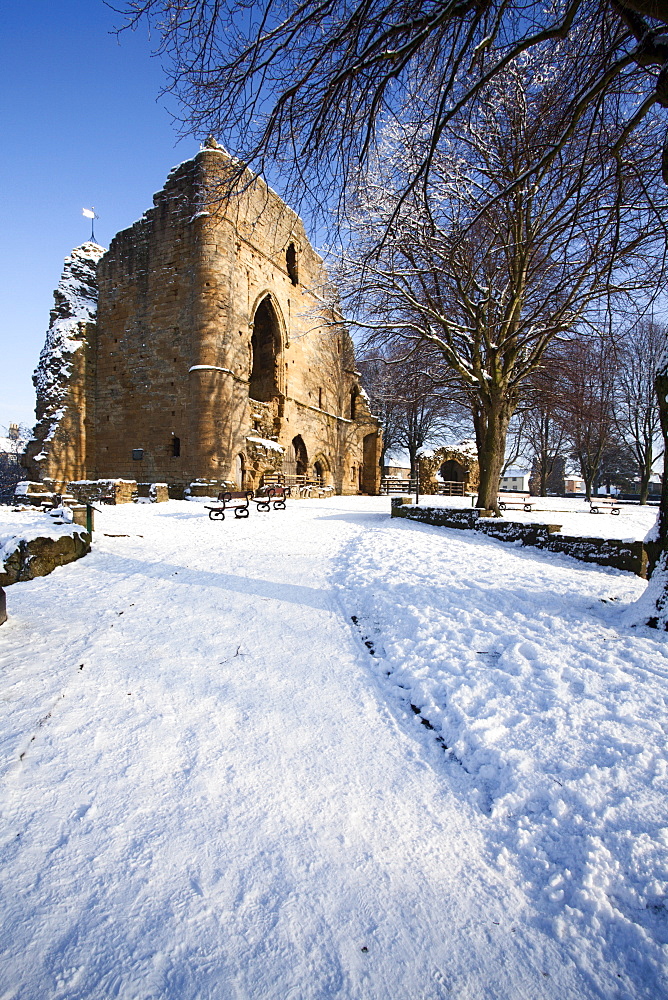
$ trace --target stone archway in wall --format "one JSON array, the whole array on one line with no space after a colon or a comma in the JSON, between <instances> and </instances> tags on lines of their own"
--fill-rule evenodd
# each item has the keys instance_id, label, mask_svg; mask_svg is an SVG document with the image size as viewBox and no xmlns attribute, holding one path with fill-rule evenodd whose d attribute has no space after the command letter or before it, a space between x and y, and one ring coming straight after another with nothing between
<instances>
[{"instance_id":1,"label":"stone archway in wall","mask_svg":"<svg viewBox=\"0 0 668 1000\"><path fill-rule=\"evenodd\" d=\"M309 471L308 452L305 444L301 435L296 435L286 449L282 464L282 470L285 474L293 476L296 475L307 476Z\"/></svg>"},{"instance_id":2,"label":"stone archway in wall","mask_svg":"<svg viewBox=\"0 0 668 1000\"><path fill-rule=\"evenodd\" d=\"M476 491L479 485L479 467L476 453L465 446L460 447L440 448L431 455L420 457L420 492L427 494L433 494L437 492L440 484L444 481L448 482L461 483L466 492Z\"/></svg>"},{"instance_id":3,"label":"stone archway in wall","mask_svg":"<svg viewBox=\"0 0 668 1000\"><path fill-rule=\"evenodd\" d=\"M333 485L333 477L331 471L331 465L328 458L321 452L315 456L312 465L312 471L315 477L319 478L322 485Z\"/></svg>"},{"instance_id":4,"label":"stone archway in wall","mask_svg":"<svg viewBox=\"0 0 668 1000\"><path fill-rule=\"evenodd\" d=\"M280 319L270 294L266 294L260 301L254 313L251 340L251 358L249 388L249 397L260 402L269 402L281 393L282 331Z\"/></svg>"}]
</instances>

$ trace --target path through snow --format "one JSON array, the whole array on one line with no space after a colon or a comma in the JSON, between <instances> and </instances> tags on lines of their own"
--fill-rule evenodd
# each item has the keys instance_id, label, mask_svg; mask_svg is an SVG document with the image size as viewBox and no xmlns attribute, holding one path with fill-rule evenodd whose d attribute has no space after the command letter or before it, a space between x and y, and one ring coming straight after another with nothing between
<instances>
[{"instance_id":1,"label":"path through snow","mask_svg":"<svg viewBox=\"0 0 668 1000\"><path fill-rule=\"evenodd\" d=\"M643 585L632 577L458 533L389 520L387 499L340 498L290 503L288 510L213 524L196 503L106 508L98 517L94 551L86 559L8 591L10 619L0 630L2 685L2 790L0 992L1 1000L150 1000L359 1000L503 1000L665 996L668 819L665 812L665 637L615 632L617 610L599 598L633 599ZM591 782L590 816L581 800L583 773L615 766L617 778ZM595 705L619 704L602 749ZM563 795L544 788L543 775L566 757ZM637 840L643 820L651 840L634 858L622 830ZM639 802L615 783L638 774L644 781ZM370 656L351 616L374 634L377 656ZM600 661L601 643L615 635L624 647ZM624 813L606 842L606 807ZM577 887L562 885L571 850ZM596 844L615 886L601 883ZM420 726L411 701L436 728ZM578 814L586 825L580 832L564 816ZM628 744L623 725L642 727ZM580 757L592 731L591 760ZM627 750L636 771L624 777ZM550 883L559 864L563 880Z\"/></svg>"}]
</instances>

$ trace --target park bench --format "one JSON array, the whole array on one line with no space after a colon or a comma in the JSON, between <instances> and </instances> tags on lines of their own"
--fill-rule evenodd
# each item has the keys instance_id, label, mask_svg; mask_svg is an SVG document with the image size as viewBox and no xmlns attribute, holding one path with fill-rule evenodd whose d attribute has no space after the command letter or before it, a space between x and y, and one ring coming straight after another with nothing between
<instances>
[{"instance_id":1,"label":"park bench","mask_svg":"<svg viewBox=\"0 0 668 1000\"><path fill-rule=\"evenodd\" d=\"M608 498L597 498L589 500L591 513L607 513L619 515L621 508L617 502Z\"/></svg>"},{"instance_id":2,"label":"park bench","mask_svg":"<svg viewBox=\"0 0 668 1000\"><path fill-rule=\"evenodd\" d=\"M205 505L205 507L209 512L209 519L214 520L225 520L225 512L233 510L235 518L245 518L249 516L249 503L253 496L253 490L245 491L223 491L219 493L215 504Z\"/></svg>"},{"instance_id":3,"label":"park bench","mask_svg":"<svg viewBox=\"0 0 668 1000\"><path fill-rule=\"evenodd\" d=\"M291 489L289 486L275 484L264 489L260 494L256 495L251 498L256 505L258 511L269 511L273 506L273 510L286 509L285 499L290 495Z\"/></svg>"},{"instance_id":4,"label":"park bench","mask_svg":"<svg viewBox=\"0 0 668 1000\"><path fill-rule=\"evenodd\" d=\"M508 509L521 510L528 512L532 512L532 501L530 497L519 494L515 495L509 494L497 497L498 506L501 511Z\"/></svg>"}]
</instances>

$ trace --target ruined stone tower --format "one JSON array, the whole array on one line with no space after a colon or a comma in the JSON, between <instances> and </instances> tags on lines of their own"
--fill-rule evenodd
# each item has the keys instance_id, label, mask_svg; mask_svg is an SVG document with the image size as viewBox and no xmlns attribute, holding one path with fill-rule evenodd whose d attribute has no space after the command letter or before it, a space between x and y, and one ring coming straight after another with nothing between
<instances>
[{"instance_id":1,"label":"ruined stone tower","mask_svg":"<svg viewBox=\"0 0 668 1000\"><path fill-rule=\"evenodd\" d=\"M247 176L233 197L219 198L233 161L212 141L192 159L175 168L141 220L118 234L96 264L97 314L90 309L60 402L60 421L77 422L77 454L67 450L51 424L47 436L38 427L31 448L31 473L61 481L117 477L184 486L196 479L225 480L249 487L258 486L263 473L274 468L320 476L339 492L378 491L379 427L358 384L351 341L335 309L324 305L322 291L327 281L321 259L309 245L301 221L263 181ZM86 247L74 251L70 260L77 260Z\"/></svg>"}]
</instances>

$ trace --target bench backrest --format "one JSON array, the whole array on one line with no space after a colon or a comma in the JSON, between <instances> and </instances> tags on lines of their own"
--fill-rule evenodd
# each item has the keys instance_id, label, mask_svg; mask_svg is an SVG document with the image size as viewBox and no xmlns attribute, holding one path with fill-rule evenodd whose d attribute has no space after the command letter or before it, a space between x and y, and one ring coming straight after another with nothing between
<instances>
[{"instance_id":1,"label":"bench backrest","mask_svg":"<svg viewBox=\"0 0 668 1000\"><path fill-rule=\"evenodd\" d=\"M230 502L231 500L242 499L248 501L253 498L253 490L247 490L245 491L221 491L218 496L218 500L224 502Z\"/></svg>"}]
</instances>

